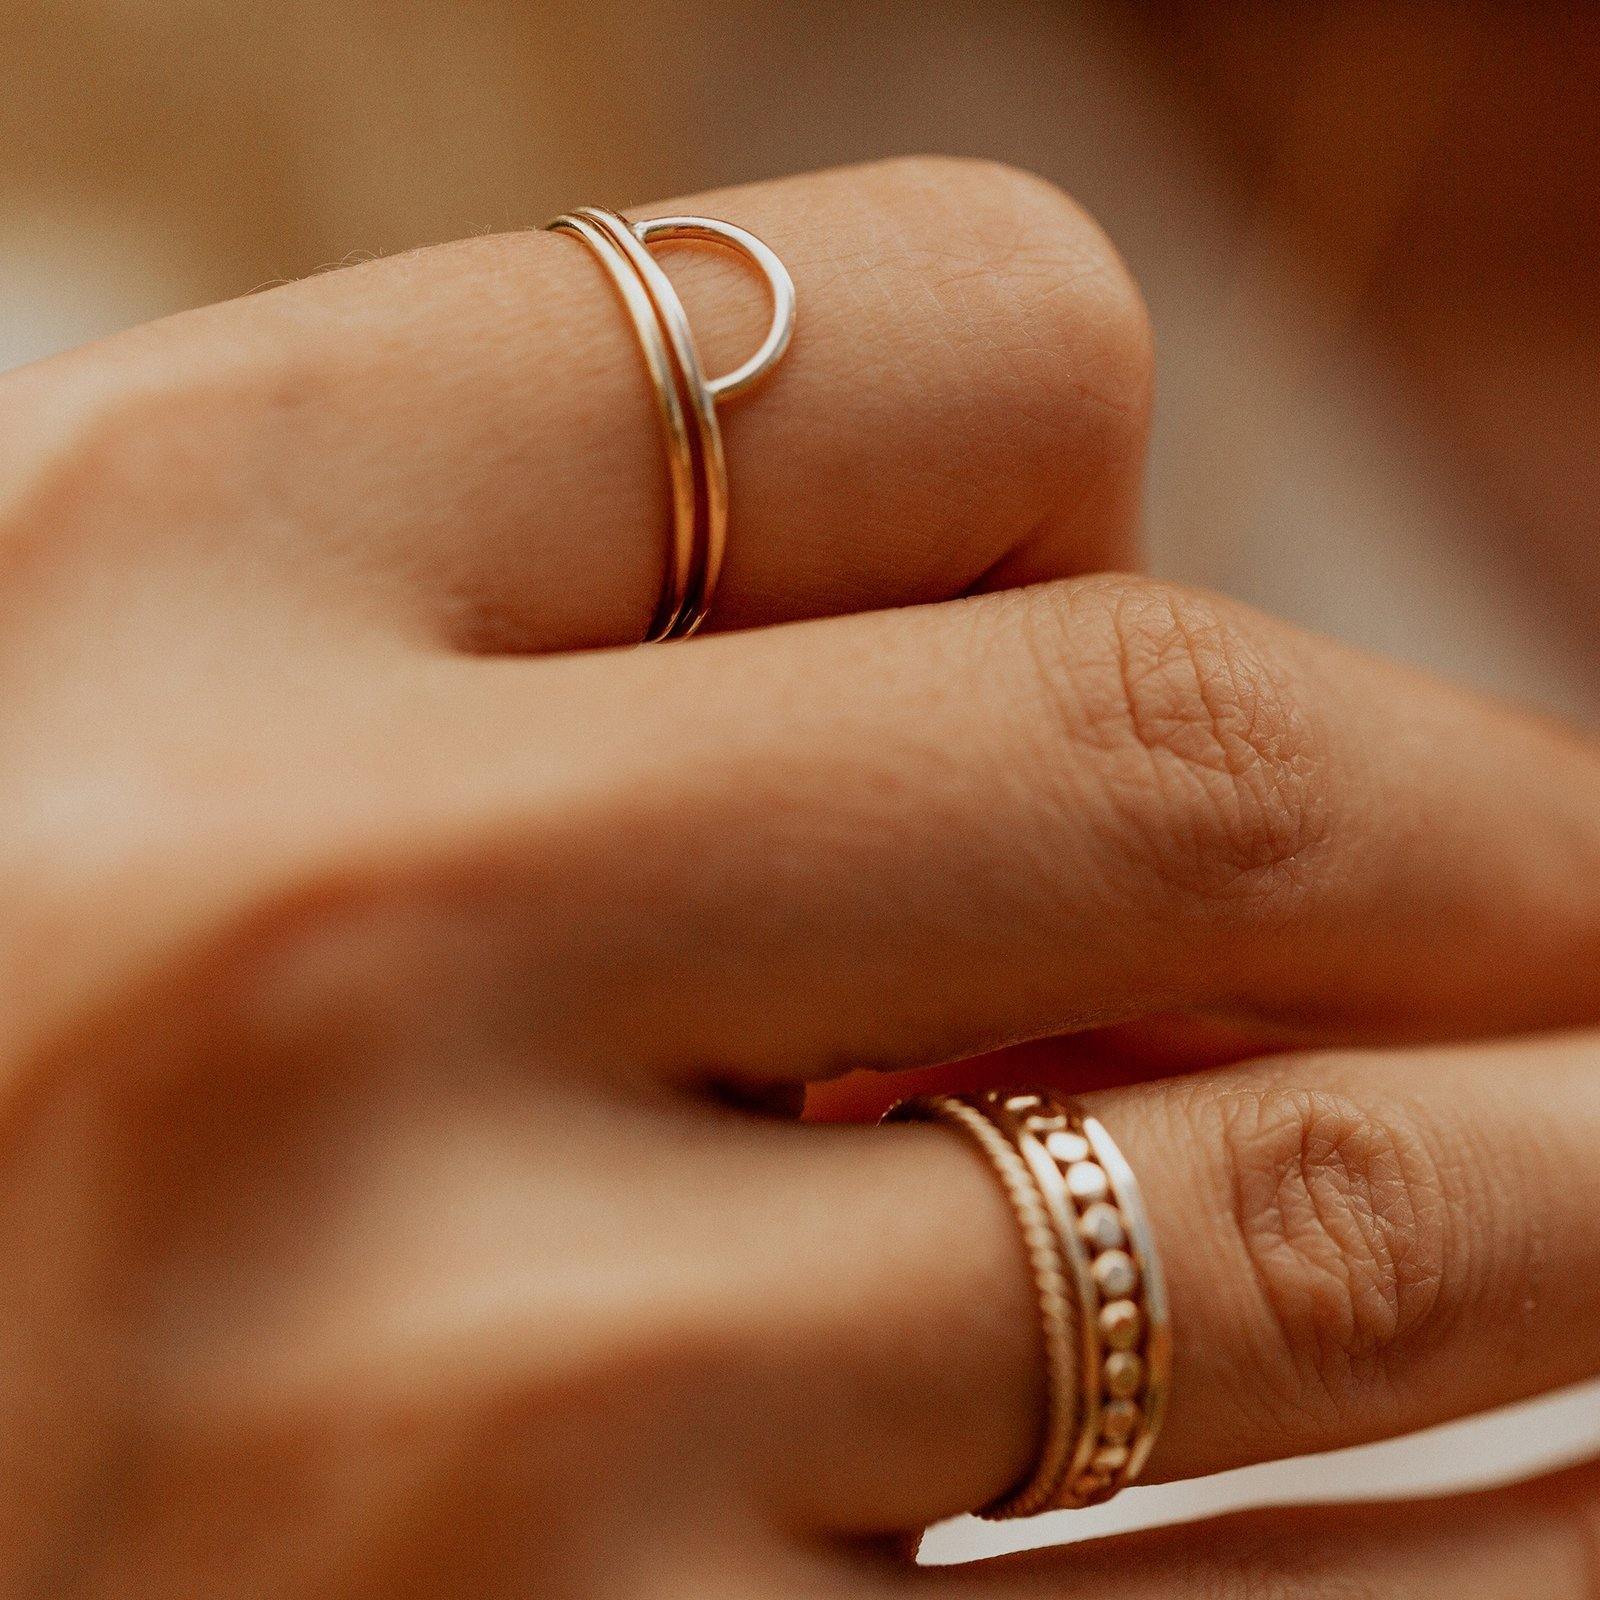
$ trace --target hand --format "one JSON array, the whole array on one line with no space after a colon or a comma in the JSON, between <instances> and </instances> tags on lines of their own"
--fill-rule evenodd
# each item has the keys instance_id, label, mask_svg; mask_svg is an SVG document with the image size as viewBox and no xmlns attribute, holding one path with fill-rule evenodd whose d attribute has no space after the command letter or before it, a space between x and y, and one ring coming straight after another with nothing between
<instances>
[{"instance_id":1,"label":"hand","mask_svg":"<svg viewBox=\"0 0 1600 1600\"><path fill-rule=\"evenodd\" d=\"M1403 1514L1283 1512L957 1572L910 1572L876 1540L989 1501L1023 1473L1034 1445L1040 1378L1029 1289L1007 1207L982 1163L944 1129L805 1126L733 1109L860 1064L898 1069L1160 1012L1202 1035L1331 1047L1101 1092L1093 1100L1140 1174L1167 1265L1177 1334L1174 1405L1149 1475L1170 1478L1390 1435L1600 1371L1600 1047L1592 1036L1470 1043L1600 1020L1600 757L1560 730L1214 599L1129 575L1151 359L1139 299L1102 237L1054 190L993 166L920 161L797 180L696 201L768 238L797 277L801 331L773 385L726 417L736 514L717 637L632 651L652 611L665 515L654 421L630 332L586 251L549 234L478 240L331 275L162 323L6 378L0 829L8 895L0 1342L0 1589L19 1596L932 1596L1329 1594L1579 1597L1591 1590L1598 1487L1590 1474ZM739 267L692 251L671 263L714 371L742 357L764 314ZM1028 1075L1072 1079L1068 1053L1035 1047Z\"/></svg>"}]
</instances>

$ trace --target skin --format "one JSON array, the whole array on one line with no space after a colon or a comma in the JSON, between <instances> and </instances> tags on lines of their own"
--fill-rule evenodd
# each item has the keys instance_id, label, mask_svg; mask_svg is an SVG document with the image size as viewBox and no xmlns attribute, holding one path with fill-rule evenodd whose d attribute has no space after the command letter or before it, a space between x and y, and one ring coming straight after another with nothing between
<instances>
[{"instance_id":1,"label":"skin","mask_svg":"<svg viewBox=\"0 0 1600 1600\"><path fill-rule=\"evenodd\" d=\"M666 488L632 338L583 249L547 234L480 240L330 275L140 330L4 379L0 859L6 892L0 1169L0 1574L15 1595L1025 1596L1110 1586L1135 1596L1592 1594L1597 1486L1584 1472L1463 1503L1394 1511L1280 1512L956 1571L910 1567L905 1535L998 1495L1027 1468L1041 1396L1029 1287L1006 1203L974 1152L944 1129L807 1124L759 1113L815 1083L815 1112L858 1116L942 1059L966 1082L1128 1080L1088 1096L1142 1176L1179 1328L1173 1410L1150 1473L1168 1479L1391 1435L1600 1372L1600 1076L1600 755L1565 730L1131 570L1153 358L1139 296L1094 224L1037 179L988 165L919 160L677 202L754 228L795 272L802 330L776 378L726 416L736 524L713 637L632 651L659 579ZM763 326L744 273L711 253L670 253L711 371L737 362Z\"/></svg>"}]
</instances>

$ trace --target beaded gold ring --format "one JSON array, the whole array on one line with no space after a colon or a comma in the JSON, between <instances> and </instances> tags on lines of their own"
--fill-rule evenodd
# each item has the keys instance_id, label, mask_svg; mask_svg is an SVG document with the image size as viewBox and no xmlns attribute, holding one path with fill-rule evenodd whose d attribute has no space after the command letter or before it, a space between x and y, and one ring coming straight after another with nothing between
<instances>
[{"instance_id":1,"label":"beaded gold ring","mask_svg":"<svg viewBox=\"0 0 1600 1600\"><path fill-rule=\"evenodd\" d=\"M1046 1374L1046 1406L1033 1465L1023 1481L978 1514L995 1519L1102 1503L1136 1480L1162 1424L1170 1384L1172 1335L1162 1271L1137 1181L1113 1139L1097 1119L1046 1092L1020 1090L912 1099L893 1108L885 1120L923 1120L950 1123L974 1139L1001 1181L1023 1234L1039 1310Z\"/></svg>"}]
</instances>

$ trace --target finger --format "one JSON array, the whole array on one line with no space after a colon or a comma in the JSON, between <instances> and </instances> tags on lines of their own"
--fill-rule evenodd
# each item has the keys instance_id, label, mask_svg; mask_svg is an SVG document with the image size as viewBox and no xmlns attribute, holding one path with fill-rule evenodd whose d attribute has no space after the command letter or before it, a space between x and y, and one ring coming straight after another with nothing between
<instances>
[{"instance_id":1,"label":"finger","mask_svg":"<svg viewBox=\"0 0 1600 1600\"><path fill-rule=\"evenodd\" d=\"M1589 1600L1595 1590L1596 1548L1600 1535L1600 1472L1587 1467L1509 1489L1408 1503L1256 1512L1046 1552L938 1570L920 1588L932 1600L1013 1600L1101 1593L1137 1600L1235 1600L1243 1596L1294 1596L1298 1600L1418 1600L1422 1596L1449 1595L1455 1600Z\"/></svg>"},{"instance_id":2,"label":"finger","mask_svg":"<svg viewBox=\"0 0 1600 1600\"><path fill-rule=\"evenodd\" d=\"M697 650L535 663L447 663L403 685L411 747L432 752L393 799L407 838L466 838L460 860L341 889L357 923L447 892L452 942L470 930L474 956L460 973L486 1011L573 1064L636 1060L667 1074L727 1067L752 1076L823 1077L848 1064L920 1064L1150 1011L1198 1010L1270 1024L1284 1038L1367 1040L1469 1035L1586 1022L1600 1011L1600 757L1563 731L1203 595L1109 577L917 610L707 641Z\"/></svg>"},{"instance_id":3,"label":"finger","mask_svg":"<svg viewBox=\"0 0 1600 1600\"><path fill-rule=\"evenodd\" d=\"M1277 624L1241 606L1136 579L1094 578L962 602L698 641L695 648L487 663L417 655L324 689L296 715L298 769L274 774L270 808L241 793L240 814L172 851L163 837L53 900L15 1029L83 971L154 1039L201 1002L234 1029L286 1028L324 1002L379 1037L450 1024L541 1051L575 1071L798 1081L856 1066L915 1066L1153 1012L1191 1011L1293 1041L1385 1041L1580 1024L1600 1014L1600 761L1567 732Z\"/></svg>"},{"instance_id":4,"label":"finger","mask_svg":"<svg viewBox=\"0 0 1600 1600\"><path fill-rule=\"evenodd\" d=\"M1308 1057L1246 1066L1089 1096L1138 1176L1166 1274L1175 1339L1170 1408L1145 1476L1182 1478L1385 1438L1543 1392L1600 1373L1600 1239L1590 1222L1600 1201L1600 1037L1397 1056ZM767 1428L784 1441L783 1469L795 1514L845 1528L914 1526L991 1502L1023 1477L1036 1444L1043 1390L1036 1310L1014 1220L982 1158L949 1129L817 1130L813 1171L787 1181L782 1238L792 1272L811 1285L815 1309L803 1332L766 1356Z\"/></svg>"},{"instance_id":5,"label":"finger","mask_svg":"<svg viewBox=\"0 0 1600 1600\"><path fill-rule=\"evenodd\" d=\"M326 275L138 330L6 379L11 515L45 517L63 548L62 518L116 535L95 540L95 572L125 586L124 560L214 561L218 534L250 569L257 597L278 576L324 608L334 595L478 652L552 649L640 640L659 592L670 511L663 446L635 336L595 259L570 237L533 233L469 241ZM1103 235L1063 196L1041 181L988 163L908 160L698 196L675 206L733 220L766 238L793 271L801 301L797 339L767 387L724 411L733 498L731 545L713 624L731 626L952 596L1006 563L1021 577L1130 564L1149 386L1149 339L1139 298ZM713 374L742 363L766 328L759 281L726 252L678 247L665 254Z\"/></svg>"},{"instance_id":6,"label":"finger","mask_svg":"<svg viewBox=\"0 0 1600 1600\"><path fill-rule=\"evenodd\" d=\"M1023 1474L1037 1439L1038 1331L1014 1222L992 1177L965 1142L937 1128L847 1129L755 1124L671 1095L638 1100L512 1056L488 1063L457 1040L452 1019L352 1057L327 1013L315 1048L274 1060L200 1047L179 1065L167 1054L87 1053L13 1149L15 1215L64 1218L57 1249L19 1222L9 1332L18 1371L46 1372L41 1410L107 1408L102 1430L126 1418L127 1365L113 1359L82 1380L51 1318L82 1280L99 1294L154 1280L135 1300L152 1367L143 1382L202 1442L231 1426L265 1435L354 1406L424 1451L465 1434L533 1426L551 1472L570 1475L576 1456L548 1447L556 1422L606 1460L586 1460L578 1492L624 1469L638 1505L751 1503L784 1527L850 1533L909 1528L990 1501ZM1172 1408L1151 1475L1177 1477L1397 1432L1588 1375L1600 1360L1600 1242L1589 1223L1599 1199L1600 1045L1553 1042L1417 1056L1281 1062L1099 1096L1095 1104L1141 1179L1168 1280L1177 1339ZM14 1428L5 1437L33 1460L36 1436ZM69 1432L70 1450L95 1448L85 1425Z\"/></svg>"}]
</instances>

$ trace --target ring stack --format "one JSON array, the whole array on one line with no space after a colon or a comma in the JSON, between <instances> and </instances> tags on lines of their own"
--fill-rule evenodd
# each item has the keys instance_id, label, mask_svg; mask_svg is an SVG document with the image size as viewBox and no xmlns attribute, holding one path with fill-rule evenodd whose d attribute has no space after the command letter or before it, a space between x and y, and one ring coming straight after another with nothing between
<instances>
[{"instance_id":1,"label":"ring stack","mask_svg":"<svg viewBox=\"0 0 1600 1600\"><path fill-rule=\"evenodd\" d=\"M585 206L554 219L547 227L580 238L601 262L633 323L656 401L666 446L673 518L661 593L646 641L688 637L700 629L709 611L723 564L728 526L727 471L716 405L750 389L769 372L788 348L795 320L795 293L789 274L773 251L748 231L717 219L671 215L633 224L616 212ZM767 335L755 353L734 371L713 379L705 376L682 301L647 247L652 241L691 240L724 245L743 255L766 277L774 311Z\"/></svg>"},{"instance_id":2,"label":"ring stack","mask_svg":"<svg viewBox=\"0 0 1600 1600\"><path fill-rule=\"evenodd\" d=\"M901 1103L885 1120L934 1120L958 1127L974 1140L1001 1181L1021 1230L1038 1301L1047 1393L1040 1444L1026 1479L979 1514L996 1519L1104 1502L1138 1477L1160 1428L1171 1378L1171 1329L1162 1275L1137 1181L1105 1127L1078 1107L1041 1091L998 1091L968 1096L927 1096Z\"/></svg>"}]
</instances>

